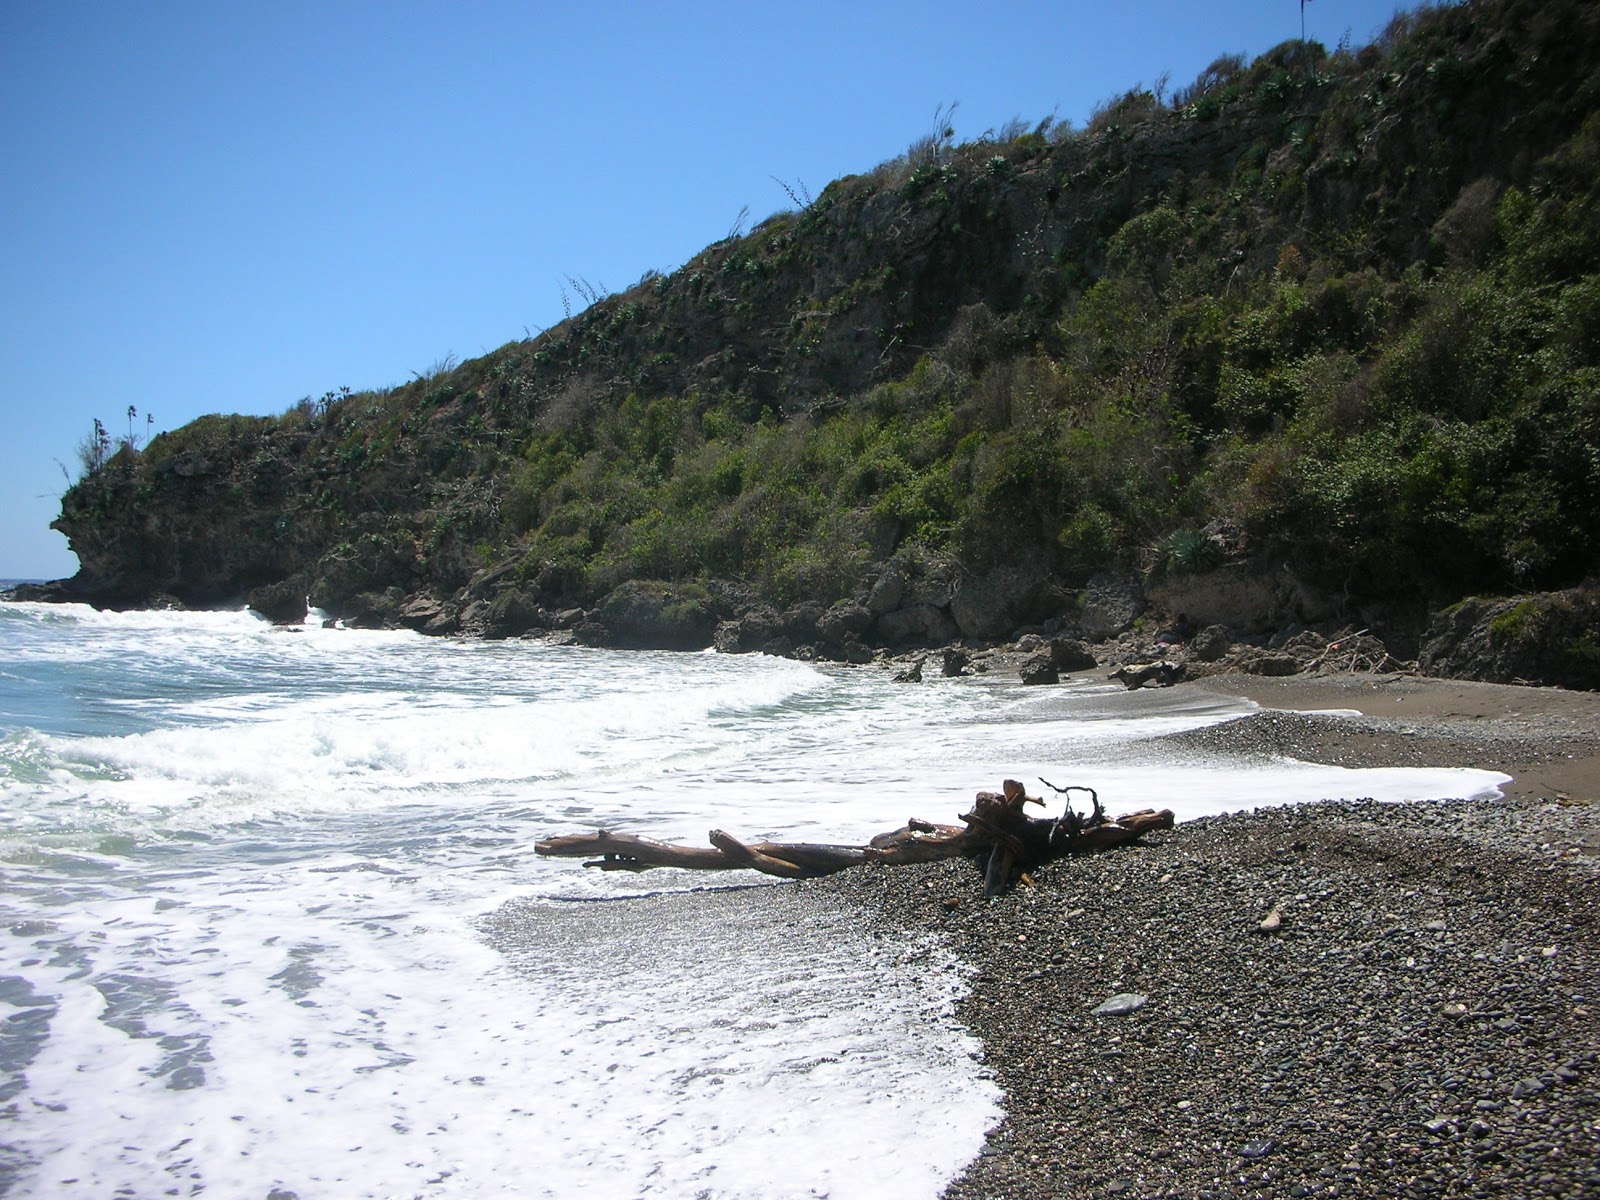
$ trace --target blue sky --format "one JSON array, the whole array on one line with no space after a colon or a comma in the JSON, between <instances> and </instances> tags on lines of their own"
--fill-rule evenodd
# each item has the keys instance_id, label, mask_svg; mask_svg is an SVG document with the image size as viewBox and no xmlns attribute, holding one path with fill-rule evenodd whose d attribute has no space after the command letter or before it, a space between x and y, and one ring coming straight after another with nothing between
<instances>
[{"instance_id":1,"label":"blue sky","mask_svg":"<svg viewBox=\"0 0 1600 1200\"><path fill-rule=\"evenodd\" d=\"M0 7L0 271L0 349L0 577L64 577L77 569L63 537L47 529L96 417L113 433L162 431L209 412L280 413L303 396L401 383L450 355L469 359L561 320L564 277L621 290L650 269L669 271L730 230L747 206L751 225L790 203L775 177L818 193L832 178L873 168L931 130L937 107L954 102L957 140L970 140L1016 116L1084 121L1098 103L1166 73L1180 87L1224 51L1254 55L1300 33L1300 0L943 3L681 4L454 2L189 3L175 0L6 0ZM1328 44L1370 42L1398 8L1393 0L1315 0L1304 6L1307 35Z\"/></svg>"}]
</instances>

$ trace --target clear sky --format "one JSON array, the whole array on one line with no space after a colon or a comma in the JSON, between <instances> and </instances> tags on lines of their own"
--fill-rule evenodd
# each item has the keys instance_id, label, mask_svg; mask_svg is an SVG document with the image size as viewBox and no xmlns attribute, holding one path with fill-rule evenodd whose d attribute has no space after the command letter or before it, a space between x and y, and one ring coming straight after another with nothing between
<instances>
[{"instance_id":1,"label":"clear sky","mask_svg":"<svg viewBox=\"0 0 1600 1200\"><path fill-rule=\"evenodd\" d=\"M1300 33L1300 0L1055 0L664 3L358 0L248 4L214 0L3 0L0 4L0 333L0 578L59 578L77 570L64 538L47 528L95 418L113 434L159 432L209 412L279 414L303 396L401 383L450 355L469 359L561 320L564 277L620 291L650 269L668 272L729 231L748 206L747 227L791 203L776 178L818 194L832 178L870 169L932 131L935 109L954 102L957 140L970 140L1016 116L1084 121L1098 103L1167 72L1177 88L1225 51L1253 56ZM1392 0L1314 0L1303 7L1307 35L1328 44L1370 42L1399 6Z\"/></svg>"}]
</instances>

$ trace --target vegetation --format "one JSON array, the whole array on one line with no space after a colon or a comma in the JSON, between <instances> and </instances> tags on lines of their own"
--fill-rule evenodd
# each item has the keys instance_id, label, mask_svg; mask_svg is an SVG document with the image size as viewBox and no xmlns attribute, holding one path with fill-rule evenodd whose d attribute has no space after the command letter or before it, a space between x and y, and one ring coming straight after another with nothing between
<instances>
[{"instance_id":1,"label":"vegetation","mask_svg":"<svg viewBox=\"0 0 1600 1200\"><path fill-rule=\"evenodd\" d=\"M1375 44L1355 50L1292 40L1251 62L1223 56L1185 88L1135 89L1103 106L1080 133L1046 119L956 145L950 108L903 158L831 184L815 199L711 246L682 268L614 295L572 282L588 306L552 330L459 365L449 358L392 392L332 393L275 418L207 417L119 459L94 443L59 524L102 576L135 553L151 556L140 584L200 597L302 572L330 599L391 588L457 598L514 586L550 605L590 603L626 580L741 581L759 598L832 600L856 589L867 566L897 553L945 555L971 574L1029 558L1069 587L1108 567L1206 571L1228 556L1285 565L1337 594L1423 612L1469 593L1568 586L1594 572L1600 518L1600 10L1577 0L1482 0L1401 14ZM226 541L229 552L177 554L167 545Z\"/></svg>"}]
</instances>

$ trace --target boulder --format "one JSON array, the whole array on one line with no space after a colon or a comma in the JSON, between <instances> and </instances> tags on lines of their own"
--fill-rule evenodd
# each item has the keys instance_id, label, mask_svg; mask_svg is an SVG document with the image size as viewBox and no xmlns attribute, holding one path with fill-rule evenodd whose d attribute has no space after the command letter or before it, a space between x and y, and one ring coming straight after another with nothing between
<instances>
[{"instance_id":1,"label":"boulder","mask_svg":"<svg viewBox=\"0 0 1600 1200\"><path fill-rule=\"evenodd\" d=\"M1226 627L1220 624L1213 624L1207 626L1194 636L1190 643L1190 653L1199 660L1205 662L1217 662L1226 655L1230 647L1230 638Z\"/></svg>"},{"instance_id":2,"label":"boulder","mask_svg":"<svg viewBox=\"0 0 1600 1200\"><path fill-rule=\"evenodd\" d=\"M58 580L44 583L20 583L0 593L0 598L11 601L20 602L64 603L74 599L74 593L70 590L69 581Z\"/></svg>"},{"instance_id":3,"label":"boulder","mask_svg":"<svg viewBox=\"0 0 1600 1200\"><path fill-rule=\"evenodd\" d=\"M598 623L606 630L602 644L619 648L697 650L710 647L717 624L714 612L704 591L692 585L681 586L652 581L630 581L619 586L606 596L597 609ZM579 626L575 633L583 634L587 626Z\"/></svg>"},{"instance_id":4,"label":"boulder","mask_svg":"<svg viewBox=\"0 0 1600 1200\"><path fill-rule=\"evenodd\" d=\"M1059 683L1059 671L1050 653L1046 651L1032 655L1023 661L1019 669L1021 680L1024 685L1045 685Z\"/></svg>"},{"instance_id":5,"label":"boulder","mask_svg":"<svg viewBox=\"0 0 1600 1200\"><path fill-rule=\"evenodd\" d=\"M923 679L923 671L925 659L919 658L909 666L893 676L893 683L921 683Z\"/></svg>"},{"instance_id":6,"label":"boulder","mask_svg":"<svg viewBox=\"0 0 1600 1200\"><path fill-rule=\"evenodd\" d=\"M804 601L784 611L781 618L780 635L798 645L812 643L820 639L818 624L826 610L820 602Z\"/></svg>"},{"instance_id":7,"label":"boulder","mask_svg":"<svg viewBox=\"0 0 1600 1200\"><path fill-rule=\"evenodd\" d=\"M950 614L963 636L990 640L1006 637L1023 624L1046 617L1050 598L1046 573L1034 564L1017 564L999 567L985 575L962 580L950 599Z\"/></svg>"},{"instance_id":8,"label":"boulder","mask_svg":"<svg viewBox=\"0 0 1600 1200\"><path fill-rule=\"evenodd\" d=\"M735 618L723 621L716 628L712 645L721 653L741 653L764 652L774 654L787 654L792 648L792 642L784 633L784 622L775 610L765 606L752 609Z\"/></svg>"},{"instance_id":9,"label":"boulder","mask_svg":"<svg viewBox=\"0 0 1600 1200\"><path fill-rule=\"evenodd\" d=\"M1048 644L1048 652L1051 660L1058 670L1069 672L1093 669L1098 666L1098 661L1083 642L1076 639L1064 638L1053 638Z\"/></svg>"},{"instance_id":10,"label":"boulder","mask_svg":"<svg viewBox=\"0 0 1600 1200\"><path fill-rule=\"evenodd\" d=\"M854 601L839 601L821 614L816 623L817 630L826 641L841 644L858 639L874 621L874 614L865 606Z\"/></svg>"},{"instance_id":11,"label":"boulder","mask_svg":"<svg viewBox=\"0 0 1600 1200\"><path fill-rule=\"evenodd\" d=\"M897 567L892 566L886 568L872 585L866 600L866 607L873 615L882 615L896 610L900 608L907 594L907 580L903 571Z\"/></svg>"},{"instance_id":12,"label":"boulder","mask_svg":"<svg viewBox=\"0 0 1600 1200\"><path fill-rule=\"evenodd\" d=\"M1136 690L1151 684L1157 687L1170 687L1182 679L1184 672L1182 665L1166 661L1122 666L1110 674L1107 678L1117 680L1130 690Z\"/></svg>"},{"instance_id":13,"label":"boulder","mask_svg":"<svg viewBox=\"0 0 1600 1200\"><path fill-rule=\"evenodd\" d=\"M885 645L893 646L914 645L936 645L949 642L960 636L957 627L946 612L932 605L918 604L879 616L873 628L877 639Z\"/></svg>"},{"instance_id":14,"label":"boulder","mask_svg":"<svg viewBox=\"0 0 1600 1200\"><path fill-rule=\"evenodd\" d=\"M411 598L401 609L398 616L398 623L407 628L433 636L439 636L455 632L459 630L458 609L428 594Z\"/></svg>"},{"instance_id":15,"label":"boulder","mask_svg":"<svg viewBox=\"0 0 1600 1200\"><path fill-rule=\"evenodd\" d=\"M395 627L405 595L399 588L391 588L382 593L362 592L351 596L338 606L338 613L346 627L360 629L382 629Z\"/></svg>"},{"instance_id":16,"label":"boulder","mask_svg":"<svg viewBox=\"0 0 1600 1200\"><path fill-rule=\"evenodd\" d=\"M907 605L926 605L941 609L948 608L952 601L954 586L952 580L953 568L945 564L930 565L923 563L921 573L909 578L902 604Z\"/></svg>"},{"instance_id":17,"label":"boulder","mask_svg":"<svg viewBox=\"0 0 1600 1200\"><path fill-rule=\"evenodd\" d=\"M290 625L303 623L308 613L307 590L306 581L298 576L278 583L259 586L250 590L246 598L248 606L275 625Z\"/></svg>"},{"instance_id":18,"label":"boulder","mask_svg":"<svg viewBox=\"0 0 1600 1200\"><path fill-rule=\"evenodd\" d=\"M534 629L545 627L545 613L526 589L509 588L500 592L489 605L484 621L483 635L489 638L510 638L520 636Z\"/></svg>"},{"instance_id":19,"label":"boulder","mask_svg":"<svg viewBox=\"0 0 1600 1200\"><path fill-rule=\"evenodd\" d=\"M1145 599L1138 582L1130 578L1100 573L1090 579L1081 596L1080 626L1085 636L1093 641L1104 640L1125 631L1145 609Z\"/></svg>"},{"instance_id":20,"label":"boulder","mask_svg":"<svg viewBox=\"0 0 1600 1200\"><path fill-rule=\"evenodd\" d=\"M1300 673L1304 665L1297 657L1287 653L1261 653L1246 659L1239 664L1241 669L1246 673L1263 676L1282 677Z\"/></svg>"},{"instance_id":21,"label":"boulder","mask_svg":"<svg viewBox=\"0 0 1600 1200\"><path fill-rule=\"evenodd\" d=\"M1208 571L1164 577L1150 584L1146 597L1153 605L1172 613L1185 613L1200 627L1218 624L1235 629L1262 633L1294 623L1321 623L1336 617L1338 608L1335 598L1300 579L1286 566L1269 572L1237 562Z\"/></svg>"}]
</instances>

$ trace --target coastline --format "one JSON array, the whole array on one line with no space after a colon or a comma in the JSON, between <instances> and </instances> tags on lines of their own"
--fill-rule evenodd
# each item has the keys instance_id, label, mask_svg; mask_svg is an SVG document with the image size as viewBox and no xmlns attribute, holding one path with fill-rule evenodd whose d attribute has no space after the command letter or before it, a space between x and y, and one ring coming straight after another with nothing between
<instances>
[{"instance_id":1,"label":"coastline","mask_svg":"<svg viewBox=\"0 0 1600 1200\"><path fill-rule=\"evenodd\" d=\"M983 1042L987 1062L1005 1093L1005 1116L982 1152L946 1190L948 1200L1034 1200L1038 1197L1571 1196L1600 1193L1600 700L1588 693L1401 676L1227 677L1185 684L1253 701L1260 713L1168 739L1180 747L1356 766L1474 765L1511 775L1503 800L1390 805L1344 800L1190 821L1129 849L1053 864L1007 897L983 903L967 862L847 872L815 883L894 931L940 932L977 974L957 1016ZM1127 1015L1094 1015L1095 1006L1121 992L1146 997Z\"/></svg>"}]
</instances>

